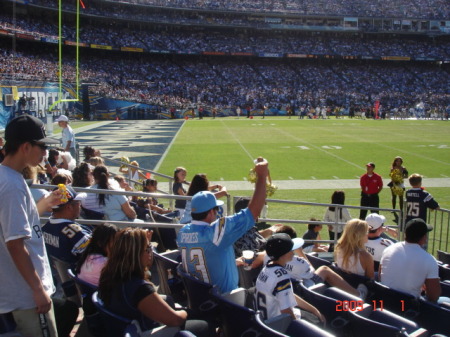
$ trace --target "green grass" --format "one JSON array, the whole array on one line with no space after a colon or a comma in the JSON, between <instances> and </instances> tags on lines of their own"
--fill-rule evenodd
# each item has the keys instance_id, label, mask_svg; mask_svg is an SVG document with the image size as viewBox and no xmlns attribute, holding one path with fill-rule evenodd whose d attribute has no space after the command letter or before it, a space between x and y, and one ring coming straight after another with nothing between
<instances>
[{"instance_id":1,"label":"green grass","mask_svg":"<svg viewBox=\"0 0 450 337\"><path fill-rule=\"evenodd\" d=\"M171 172L175 166L185 166L191 175L200 172L205 172L211 180L242 180L252 166L252 159L262 156L269 160L272 179L277 180L300 179L349 179L353 179L365 172L365 163L372 161L376 163L376 172L387 178L393 158L398 155L402 156L410 173L417 172L427 177L441 178L445 176L450 177L450 124L442 121L397 121L349 120L306 120L273 118L267 119L228 119L210 120L189 120L184 126L160 168L160 172Z\"/></svg>"},{"instance_id":2,"label":"green grass","mask_svg":"<svg viewBox=\"0 0 450 337\"><path fill-rule=\"evenodd\" d=\"M270 173L273 180L346 179L355 179L365 172L365 164L370 161L376 162L376 172L382 175L385 185L389 182L389 175L390 166L395 156L402 156L409 173L419 173L425 176L424 183L425 188L427 178L443 178L450 177L450 124L444 121L356 120L343 119L315 120L303 120L271 117L265 119L227 118L211 120L190 120L186 122L159 169L161 173L171 174L176 166L185 166L188 171L188 181L196 173L206 173L211 181L220 181L243 180L253 166L253 159L259 156L265 157L270 162ZM270 203L268 217L278 219L301 219L306 220L312 217L322 219L325 212L325 207L303 206L295 206ZM334 188L311 190L278 190L272 198L277 199L324 203L328 203ZM450 188L442 187L427 188L442 208L450 209ZM357 184L354 189L346 189L346 205L359 206L360 190ZM390 190L386 187L380 194L380 208L391 208ZM247 196L252 194L251 190L228 190L232 196ZM299 235L305 231L307 225L295 225ZM393 216L385 211L388 224L393 224ZM321 233L324 239L329 238L325 228ZM358 217L358 210L349 210L353 216ZM406 180L404 185L409 186Z\"/></svg>"}]
</instances>

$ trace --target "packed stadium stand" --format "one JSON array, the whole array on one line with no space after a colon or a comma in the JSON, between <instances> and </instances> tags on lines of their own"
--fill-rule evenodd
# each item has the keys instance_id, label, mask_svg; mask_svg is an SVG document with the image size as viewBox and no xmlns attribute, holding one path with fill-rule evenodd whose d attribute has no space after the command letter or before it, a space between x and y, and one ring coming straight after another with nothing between
<instances>
[{"instance_id":1,"label":"packed stadium stand","mask_svg":"<svg viewBox=\"0 0 450 337\"><path fill-rule=\"evenodd\" d=\"M293 106L299 109L326 105L360 109L370 108L377 100L388 110L407 110L423 102L427 110L444 114L449 107L450 83L450 47L449 6L446 1L348 1L344 2L332 1L158 1L146 0L125 2L97 1L83 1L80 10L80 51L81 81L95 83L90 92L102 96L169 107L186 108L199 104L221 108L247 107L260 108L266 105L277 108ZM1 77L11 79L57 80L58 71L57 49L58 35L56 1L34 0L26 4L3 2L0 18ZM75 75L74 46L77 37L74 28L76 2L63 1L64 79L72 82Z\"/></svg>"}]
</instances>

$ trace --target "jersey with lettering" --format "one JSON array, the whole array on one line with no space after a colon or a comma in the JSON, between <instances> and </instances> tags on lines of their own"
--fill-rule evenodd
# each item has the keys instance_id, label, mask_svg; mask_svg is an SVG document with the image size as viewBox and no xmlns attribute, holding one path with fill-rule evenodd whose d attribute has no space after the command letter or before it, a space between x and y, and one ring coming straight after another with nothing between
<instances>
[{"instance_id":1,"label":"jersey with lettering","mask_svg":"<svg viewBox=\"0 0 450 337\"><path fill-rule=\"evenodd\" d=\"M367 242L365 243L365 247L367 252L372 255L374 261L379 262L381 259L383 252L386 248L394 243L393 241L380 237L376 238L369 238Z\"/></svg>"},{"instance_id":2,"label":"jersey with lettering","mask_svg":"<svg viewBox=\"0 0 450 337\"><path fill-rule=\"evenodd\" d=\"M435 201L431 194L421 188L413 188L406 191L406 199L407 213L406 222L414 218L420 218L427 222L427 208L434 209L438 208L439 204Z\"/></svg>"},{"instance_id":3,"label":"jersey with lettering","mask_svg":"<svg viewBox=\"0 0 450 337\"><path fill-rule=\"evenodd\" d=\"M294 309L297 303L294 294L292 285L288 271L280 265L270 263L264 267L260 273L256 281L256 294L255 292L257 310L260 310L265 320L275 317L281 314L281 310L284 310L290 308Z\"/></svg>"},{"instance_id":4,"label":"jersey with lettering","mask_svg":"<svg viewBox=\"0 0 450 337\"><path fill-rule=\"evenodd\" d=\"M48 222L42 227L46 248L49 255L66 262L71 263L75 263L78 259L79 255L85 250L90 240L92 232L87 226L80 225L73 221L65 219L50 218Z\"/></svg>"},{"instance_id":5,"label":"jersey with lettering","mask_svg":"<svg viewBox=\"0 0 450 337\"><path fill-rule=\"evenodd\" d=\"M184 270L203 281L217 286L222 293L230 291L238 287L238 274L233 247L234 242L238 239L255 224L253 216L250 210L247 208L240 212L231 216L221 218L210 224L205 222L193 220L190 224L185 225L179 232L177 236L177 244L181 251Z\"/></svg>"}]
</instances>

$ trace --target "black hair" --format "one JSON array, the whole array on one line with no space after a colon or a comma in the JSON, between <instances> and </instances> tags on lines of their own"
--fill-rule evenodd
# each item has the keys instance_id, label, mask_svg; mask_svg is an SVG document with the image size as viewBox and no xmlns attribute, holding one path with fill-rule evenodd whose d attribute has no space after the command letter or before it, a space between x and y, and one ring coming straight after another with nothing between
<instances>
[{"instance_id":1,"label":"black hair","mask_svg":"<svg viewBox=\"0 0 450 337\"><path fill-rule=\"evenodd\" d=\"M200 213L192 213L191 211L191 215L193 220L201 221L205 219L208 215L208 214L211 210L210 208L210 210ZM219 209L217 205L216 207L211 208L214 209L218 210Z\"/></svg>"},{"instance_id":2,"label":"black hair","mask_svg":"<svg viewBox=\"0 0 450 337\"><path fill-rule=\"evenodd\" d=\"M334 204L344 205L345 203L345 192L341 190L336 190L338 191L334 191L331 198L331 203ZM330 205L329 210L334 212L335 211L335 207L331 206ZM342 218L342 208L340 208L340 218Z\"/></svg>"},{"instance_id":3,"label":"black hair","mask_svg":"<svg viewBox=\"0 0 450 337\"><path fill-rule=\"evenodd\" d=\"M295 230L292 226L286 225L280 226L282 227L277 228L276 233L283 233L287 234L293 239L297 237L297 234Z\"/></svg>"},{"instance_id":4,"label":"black hair","mask_svg":"<svg viewBox=\"0 0 450 337\"><path fill-rule=\"evenodd\" d=\"M108 171L105 165L99 165L97 166L96 166L93 172L94 178L98 185L98 189L109 189L108 176ZM105 194L100 193L102 194L98 194L98 198L100 206L101 205L105 205Z\"/></svg>"},{"instance_id":5,"label":"black hair","mask_svg":"<svg viewBox=\"0 0 450 337\"><path fill-rule=\"evenodd\" d=\"M239 198L234 206L234 210L236 214L237 213L243 209L247 208L250 201L250 199L246 198Z\"/></svg>"},{"instance_id":6,"label":"black hair","mask_svg":"<svg viewBox=\"0 0 450 337\"><path fill-rule=\"evenodd\" d=\"M51 167L52 166L56 166L57 162L56 161L56 157L59 156L59 151L55 149L50 149L48 155L48 161Z\"/></svg>"},{"instance_id":7,"label":"black hair","mask_svg":"<svg viewBox=\"0 0 450 337\"><path fill-rule=\"evenodd\" d=\"M90 158L95 156L95 149L93 147L89 146L85 146L83 150L83 152L85 157L85 161L89 160Z\"/></svg>"},{"instance_id":8,"label":"black hair","mask_svg":"<svg viewBox=\"0 0 450 337\"><path fill-rule=\"evenodd\" d=\"M82 265L83 265L89 255L98 254L103 256L107 256L106 248L110 242L114 237L118 229L114 224L105 223L97 226L94 230L91 238L88 245L82 254L77 262L76 269L76 274L80 273Z\"/></svg>"},{"instance_id":9,"label":"black hair","mask_svg":"<svg viewBox=\"0 0 450 337\"><path fill-rule=\"evenodd\" d=\"M23 141L14 140L10 141L6 141L6 142L3 148L5 152L5 156L12 155L16 154L22 144L27 143Z\"/></svg>"},{"instance_id":10,"label":"black hair","mask_svg":"<svg viewBox=\"0 0 450 337\"><path fill-rule=\"evenodd\" d=\"M89 170L89 164L85 162L81 162L78 166L74 168L72 175L73 180L72 185L74 187L86 187L90 186L88 175Z\"/></svg>"},{"instance_id":11,"label":"black hair","mask_svg":"<svg viewBox=\"0 0 450 337\"><path fill-rule=\"evenodd\" d=\"M143 190L144 192L148 192L147 186L157 186L157 180L153 179L147 179L143 181Z\"/></svg>"},{"instance_id":12,"label":"black hair","mask_svg":"<svg viewBox=\"0 0 450 337\"><path fill-rule=\"evenodd\" d=\"M208 178L207 180L206 174L196 174L193 178L191 182L188 190L187 193L188 196L193 196L197 193L203 191L208 191L209 183Z\"/></svg>"}]
</instances>

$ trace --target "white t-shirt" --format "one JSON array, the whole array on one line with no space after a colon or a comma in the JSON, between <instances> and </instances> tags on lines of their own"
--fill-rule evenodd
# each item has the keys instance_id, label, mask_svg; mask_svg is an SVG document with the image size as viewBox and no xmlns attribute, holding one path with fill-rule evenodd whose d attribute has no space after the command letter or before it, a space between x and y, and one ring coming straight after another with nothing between
<instances>
[{"instance_id":1,"label":"white t-shirt","mask_svg":"<svg viewBox=\"0 0 450 337\"><path fill-rule=\"evenodd\" d=\"M0 212L0 313L6 313L15 310L31 309L36 307L32 291L28 284L21 275L11 257L6 245L9 241L23 238L25 246L29 253L33 266L43 285L44 290L50 297L54 292L53 280L46 251L37 208L30 191L22 175L18 172L4 165L0 165L0 193L1 197Z\"/></svg>"},{"instance_id":2,"label":"white t-shirt","mask_svg":"<svg viewBox=\"0 0 450 337\"><path fill-rule=\"evenodd\" d=\"M414 296L419 297L421 293L421 288L426 279L439 279L439 271L437 262L435 258L424 250L418 244L405 242L397 242L384 250L382 258L380 263L382 268L380 277L381 283L394 289L408 293Z\"/></svg>"},{"instance_id":3,"label":"white t-shirt","mask_svg":"<svg viewBox=\"0 0 450 337\"><path fill-rule=\"evenodd\" d=\"M367 242L365 243L366 251L370 254L371 254L374 260L374 261L379 262L381 259L384 250L395 242L392 241L381 237L379 237L374 239L369 238Z\"/></svg>"},{"instance_id":4,"label":"white t-shirt","mask_svg":"<svg viewBox=\"0 0 450 337\"><path fill-rule=\"evenodd\" d=\"M258 310L260 310L265 320L275 317L281 314L281 310L284 310L290 308L294 309L296 302L290 278L288 271L279 265L269 264L263 268L258 277L256 283L256 306Z\"/></svg>"},{"instance_id":5,"label":"white t-shirt","mask_svg":"<svg viewBox=\"0 0 450 337\"><path fill-rule=\"evenodd\" d=\"M352 219L352 218L347 208L343 208L338 210L338 222L345 223L350 220ZM327 222L335 222L336 220L336 215L335 213L336 209L332 211L327 208L327 209L324 216L324 221ZM340 233L343 231L344 225L342 226L331 226L331 230L336 233ZM342 210L342 214L341 212L340 210Z\"/></svg>"},{"instance_id":6,"label":"white t-shirt","mask_svg":"<svg viewBox=\"0 0 450 337\"><path fill-rule=\"evenodd\" d=\"M62 136L61 140L62 144L62 147L65 149L67 145L68 141L72 141L71 142L70 148L75 148L75 137L74 133L72 129L68 124L67 127L63 128L62 133L61 131Z\"/></svg>"}]
</instances>

